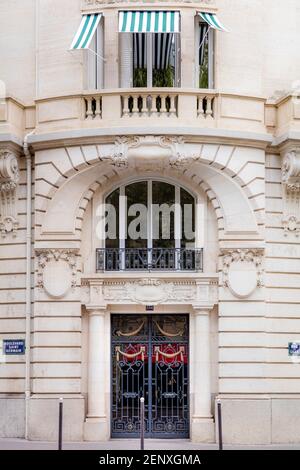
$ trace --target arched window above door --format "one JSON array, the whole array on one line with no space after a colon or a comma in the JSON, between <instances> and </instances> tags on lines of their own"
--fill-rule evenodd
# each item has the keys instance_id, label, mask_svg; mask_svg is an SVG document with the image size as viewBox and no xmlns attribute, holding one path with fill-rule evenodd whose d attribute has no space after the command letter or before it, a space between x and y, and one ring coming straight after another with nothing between
<instances>
[{"instance_id":1,"label":"arched window above door","mask_svg":"<svg viewBox=\"0 0 300 470\"><path fill-rule=\"evenodd\" d=\"M98 270L191 270L202 270L202 250L196 250L195 234L196 230L196 205L194 196L181 186L158 180L147 179L120 186L107 196L105 202L105 248L99 249L97 264Z\"/></svg>"}]
</instances>

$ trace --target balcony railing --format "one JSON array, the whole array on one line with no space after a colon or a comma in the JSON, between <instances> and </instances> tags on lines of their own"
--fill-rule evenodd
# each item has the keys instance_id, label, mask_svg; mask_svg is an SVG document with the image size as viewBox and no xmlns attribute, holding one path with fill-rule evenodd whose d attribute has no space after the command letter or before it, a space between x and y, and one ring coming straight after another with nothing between
<instances>
[{"instance_id":1,"label":"balcony railing","mask_svg":"<svg viewBox=\"0 0 300 470\"><path fill-rule=\"evenodd\" d=\"M122 116L125 117L150 117L161 116L161 115L169 117L173 116L177 116L177 107L178 95L171 93L162 93L164 92L157 93L141 92L137 91L129 94L125 94L121 96Z\"/></svg>"},{"instance_id":2,"label":"balcony railing","mask_svg":"<svg viewBox=\"0 0 300 470\"><path fill-rule=\"evenodd\" d=\"M50 132L57 130L115 128L119 128L117 132L126 135L128 128L132 128L149 126L161 133L165 126L174 130L174 135L178 135L179 129L183 128L195 132L199 129L211 128L228 129L266 133L266 126L273 132L278 122L283 132L290 115L294 125L300 126L295 118L298 114L296 100L287 99L277 105L277 102L269 102L267 106L265 98L238 94L223 93L208 89L158 88L119 88L88 91L79 94L42 98L36 101L37 130L36 134ZM16 113L8 113L7 116L13 115Z\"/></svg>"},{"instance_id":3,"label":"balcony railing","mask_svg":"<svg viewBox=\"0 0 300 470\"><path fill-rule=\"evenodd\" d=\"M197 120L202 119L208 120L215 118L215 99L217 95L213 90L208 90L201 92L194 90L184 90L176 88L130 88L132 89L105 90L89 93L84 96L84 120L119 119L123 121L129 118L153 118L160 117L164 118L191 119L192 117Z\"/></svg>"},{"instance_id":4,"label":"balcony railing","mask_svg":"<svg viewBox=\"0 0 300 470\"><path fill-rule=\"evenodd\" d=\"M87 96L85 99L85 119L90 119L88 120L95 119L101 119L102 117L102 96L100 95L95 95L95 97L93 96Z\"/></svg>"},{"instance_id":5,"label":"balcony railing","mask_svg":"<svg viewBox=\"0 0 300 470\"><path fill-rule=\"evenodd\" d=\"M190 271L203 272L203 249L171 248L144 248L140 249L132 248L100 248L96 250L96 272L111 271L151 271L155 270L176 271Z\"/></svg>"}]
</instances>

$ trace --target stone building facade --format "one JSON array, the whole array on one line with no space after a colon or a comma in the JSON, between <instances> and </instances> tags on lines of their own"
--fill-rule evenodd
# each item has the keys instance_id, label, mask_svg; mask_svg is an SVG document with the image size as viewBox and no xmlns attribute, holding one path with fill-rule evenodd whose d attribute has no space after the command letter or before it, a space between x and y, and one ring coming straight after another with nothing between
<instances>
[{"instance_id":1,"label":"stone building facade","mask_svg":"<svg viewBox=\"0 0 300 470\"><path fill-rule=\"evenodd\" d=\"M281 6L270 0L112 1L92 0L3 0L0 5L0 232L0 338L3 345L0 366L0 436L47 440L56 440L58 399L65 398L65 439L77 441L136 436L139 431L139 397L146 397L146 436L151 437L189 437L196 442L215 442L215 400L222 402L224 442L241 444L300 442L300 376L298 359L289 355L288 344L300 342L300 111L299 10L297 0L286 0L283 19ZM182 238L180 215L175 215L173 244L156 247L148 230L143 246L126 242L127 220L120 196L131 188L138 199L142 187L149 205L156 194L171 190L179 206L184 197L192 198L195 223L195 238L189 246ZM148 65L156 60L154 36L160 32L121 31L120 13L149 13L164 12L167 25L170 12L176 12L177 30L164 29L163 34L172 34L172 86L154 86L159 73ZM98 208L118 194L118 239L113 247L107 245ZM89 49L70 47L83 15L95 15L97 28ZM138 87L134 63L137 34L147 34L147 85ZM229 32L209 28L203 44L199 43L201 14L217 15ZM25 340L25 354L5 354L5 340ZM207 88L199 87L199 70L207 71ZM198 55L205 42L207 70Z\"/></svg>"}]
</instances>

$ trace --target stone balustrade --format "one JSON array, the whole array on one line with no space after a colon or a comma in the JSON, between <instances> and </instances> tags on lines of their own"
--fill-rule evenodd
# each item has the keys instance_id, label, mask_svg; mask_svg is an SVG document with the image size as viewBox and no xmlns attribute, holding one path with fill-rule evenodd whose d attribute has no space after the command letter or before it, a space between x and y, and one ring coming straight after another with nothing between
<instances>
[{"instance_id":1,"label":"stone balustrade","mask_svg":"<svg viewBox=\"0 0 300 470\"><path fill-rule=\"evenodd\" d=\"M85 104L86 109L85 118L89 120L96 119L101 119L102 115L102 96L100 95L97 95L93 96L88 96L84 98Z\"/></svg>"},{"instance_id":2,"label":"stone balustrade","mask_svg":"<svg viewBox=\"0 0 300 470\"><path fill-rule=\"evenodd\" d=\"M176 117L178 109L178 94L174 93L161 91L157 92L150 92L146 89L142 91L133 92L129 94L121 94L121 113L122 117L156 117L160 116L171 117Z\"/></svg>"},{"instance_id":3,"label":"stone balustrade","mask_svg":"<svg viewBox=\"0 0 300 470\"><path fill-rule=\"evenodd\" d=\"M89 93L84 96L84 120L98 120L102 119L113 120L120 119L123 123L126 118L155 118L159 117L163 118L192 119L204 119L211 120L215 119L214 108L214 104L217 94L212 90L207 90L202 93L197 93L196 91L176 89L159 88L153 89L140 88L124 90L122 89L112 91L106 90L96 93Z\"/></svg>"},{"instance_id":4,"label":"stone balustrade","mask_svg":"<svg viewBox=\"0 0 300 470\"><path fill-rule=\"evenodd\" d=\"M197 117L201 119L206 119L204 118L213 119L214 117L214 100L215 98L213 94L198 94L197 97Z\"/></svg>"},{"instance_id":5,"label":"stone balustrade","mask_svg":"<svg viewBox=\"0 0 300 470\"><path fill-rule=\"evenodd\" d=\"M0 134L12 133L22 140L27 131L36 127L36 133L43 133L77 129L100 128L137 128L141 126L161 127L162 123L170 128L174 127L174 132L178 132L178 128L188 127L196 129L209 128L273 134L275 138L279 139L290 131L300 131L300 97L295 93L290 93L277 99L267 99L262 97L218 92L214 90L174 88L132 88L130 89L107 89L60 96L44 97L26 105L10 97L2 98L0 105Z\"/></svg>"}]
</instances>

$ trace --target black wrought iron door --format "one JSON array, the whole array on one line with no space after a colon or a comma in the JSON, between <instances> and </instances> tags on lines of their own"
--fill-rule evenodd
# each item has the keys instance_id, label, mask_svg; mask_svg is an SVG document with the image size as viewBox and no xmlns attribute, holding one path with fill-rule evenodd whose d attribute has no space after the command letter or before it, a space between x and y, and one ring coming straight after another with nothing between
<instances>
[{"instance_id":1,"label":"black wrought iron door","mask_svg":"<svg viewBox=\"0 0 300 470\"><path fill-rule=\"evenodd\" d=\"M112 315L112 437L138 437L140 430L140 399L143 395L145 399L145 437L176 438L189 437L189 401L188 378L188 352L189 344L188 315Z\"/></svg>"}]
</instances>

